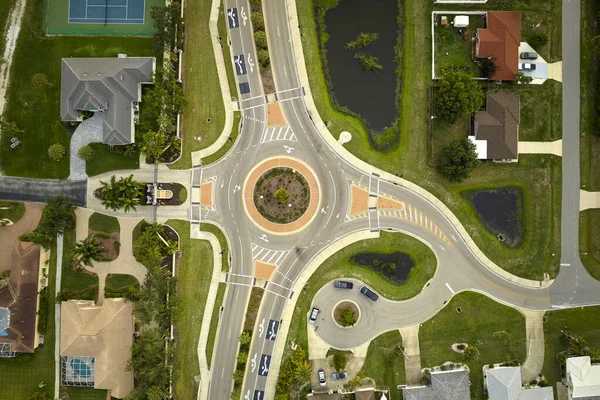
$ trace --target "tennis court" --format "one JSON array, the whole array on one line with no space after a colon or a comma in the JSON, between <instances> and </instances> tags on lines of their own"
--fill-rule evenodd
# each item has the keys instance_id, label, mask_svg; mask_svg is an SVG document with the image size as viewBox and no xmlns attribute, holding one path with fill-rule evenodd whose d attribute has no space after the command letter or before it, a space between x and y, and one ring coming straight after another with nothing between
<instances>
[{"instance_id":1,"label":"tennis court","mask_svg":"<svg viewBox=\"0 0 600 400\"><path fill-rule=\"evenodd\" d=\"M116 24L144 24L144 14L145 0L69 0L69 23Z\"/></svg>"}]
</instances>

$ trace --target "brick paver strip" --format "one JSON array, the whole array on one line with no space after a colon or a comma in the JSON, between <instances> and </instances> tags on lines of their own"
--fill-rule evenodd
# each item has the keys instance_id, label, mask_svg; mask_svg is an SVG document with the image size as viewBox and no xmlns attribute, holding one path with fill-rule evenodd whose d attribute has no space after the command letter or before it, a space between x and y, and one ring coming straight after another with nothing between
<instances>
[{"instance_id":1,"label":"brick paver strip","mask_svg":"<svg viewBox=\"0 0 600 400\"><path fill-rule=\"evenodd\" d=\"M379 196L378 199L377 204L377 208L380 209L401 209L405 206L400 202L396 200L386 197Z\"/></svg>"},{"instance_id":2,"label":"brick paver strip","mask_svg":"<svg viewBox=\"0 0 600 400\"><path fill-rule=\"evenodd\" d=\"M354 215L358 213L365 212L368 210L368 203L369 193L365 190L354 185L351 185L351 196L350 201L351 205L349 214L350 216Z\"/></svg>"},{"instance_id":3,"label":"brick paver strip","mask_svg":"<svg viewBox=\"0 0 600 400\"><path fill-rule=\"evenodd\" d=\"M294 233L302 229L310 223L315 218L320 202L320 186L315 174L304 162L290 157L275 157L264 161L256 166L254 168L247 177L244 186L244 202L245 210L252 221L261 228L274 234L284 235ZM280 224L271 222L262 216L257 209L253 200L254 187L259 178L267 171L279 167L285 167L293 169L301 173L309 184L310 194L310 201L307 209L303 215L296 221L286 224Z\"/></svg>"},{"instance_id":4,"label":"brick paver strip","mask_svg":"<svg viewBox=\"0 0 600 400\"><path fill-rule=\"evenodd\" d=\"M255 277L261 279L269 280L276 266L275 264L267 263L260 261L255 261Z\"/></svg>"},{"instance_id":5,"label":"brick paver strip","mask_svg":"<svg viewBox=\"0 0 600 400\"><path fill-rule=\"evenodd\" d=\"M267 126L282 126L286 124L286 121L279 103L277 102L267 104Z\"/></svg>"},{"instance_id":6,"label":"brick paver strip","mask_svg":"<svg viewBox=\"0 0 600 400\"><path fill-rule=\"evenodd\" d=\"M203 205L208 206L212 206L213 204L213 182L208 182L200 185L200 204Z\"/></svg>"}]
</instances>

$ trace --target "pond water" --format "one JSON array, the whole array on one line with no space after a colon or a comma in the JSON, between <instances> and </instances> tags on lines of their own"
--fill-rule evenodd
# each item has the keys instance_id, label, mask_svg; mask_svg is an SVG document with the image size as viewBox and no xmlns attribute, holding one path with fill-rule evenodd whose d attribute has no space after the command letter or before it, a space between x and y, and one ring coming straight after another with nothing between
<instances>
[{"instance_id":1,"label":"pond water","mask_svg":"<svg viewBox=\"0 0 600 400\"><path fill-rule=\"evenodd\" d=\"M326 28L329 38L326 46L329 71L333 85L333 90L338 103L365 118L373 131L380 132L392 123L396 117L395 100L396 79L395 72L396 65L394 48L396 44L398 27L396 21L398 13L397 0L342 0L338 6L326 12ZM344 49L347 42L353 41L360 32L367 33L376 33L380 36L377 41L361 49L352 51ZM353 58L357 51L377 57L383 69L378 72L363 70L359 62Z\"/></svg>"},{"instance_id":2,"label":"pond water","mask_svg":"<svg viewBox=\"0 0 600 400\"><path fill-rule=\"evenodd\" d=\"M369 268L382 273L387 277L395 282L401 283L406 281L412 268L414 267L414 262L409 255L401 252L387 253L377 253L368 252L356 254L352 257L351 261L360 265L368 266ZM394 275L391 275L385 272L385 264L389 264L392 263L396 266Z\"/></svg>"},{"instance_id":3,"label":"pond water","mask_svg":"<svg viewBox=\"0 0 600 400\"><path fill-rule=\"evenodd\" d=\"M510 247L518 247L522 242L522 222L519 217L522 213L522 192L516 188L504 188L506 189L475 191L471 191L466 194L467 198L471 203L489 231L495 234L501 234L506 237L505 244Z\"/></svg>"}]
</instances>

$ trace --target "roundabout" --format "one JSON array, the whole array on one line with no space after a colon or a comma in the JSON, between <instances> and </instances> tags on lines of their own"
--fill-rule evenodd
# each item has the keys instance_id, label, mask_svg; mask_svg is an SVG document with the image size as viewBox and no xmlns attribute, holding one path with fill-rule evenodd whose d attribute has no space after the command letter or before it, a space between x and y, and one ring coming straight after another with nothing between
<instances>
[{"instance_id":1,"label":"roundabout","mask_svg":"<svg viewBox=\"0 0 600 400\"><path fill-rule=\"evenodd\" d=\"M254 166L246 178L243 187L243 203L245 212L254 225L267 232L276 235L289 235L297 233L307 227L315 219L321 200L320 183L313 169L306 163L298 159L283 156L266 159Z\"/></svg>"}]
</instances>

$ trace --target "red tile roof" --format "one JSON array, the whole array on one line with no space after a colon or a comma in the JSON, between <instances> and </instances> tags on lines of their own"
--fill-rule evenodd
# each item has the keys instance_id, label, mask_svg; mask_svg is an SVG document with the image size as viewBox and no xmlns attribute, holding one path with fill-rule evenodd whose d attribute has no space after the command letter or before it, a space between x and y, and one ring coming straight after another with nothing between
<instances>
[{"instance_id":1,"label":"red tile roof","mask_svg":"<svg viewBox=\"0 0 600 400\"><path fill-rule=\"evenodd\" d=\"M518 72L518 51L520 43L521 34L520 23L520 13L508 11L490 11L487 16L487 28L479 28L477 31L478 41L476 45L476 56L480 58L493 57L498 68L496 73L490 78L494 80L515 80Z\"/></svg>"}]
</instances>

